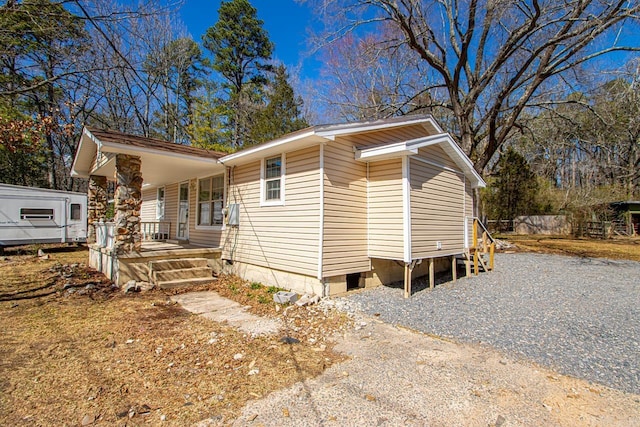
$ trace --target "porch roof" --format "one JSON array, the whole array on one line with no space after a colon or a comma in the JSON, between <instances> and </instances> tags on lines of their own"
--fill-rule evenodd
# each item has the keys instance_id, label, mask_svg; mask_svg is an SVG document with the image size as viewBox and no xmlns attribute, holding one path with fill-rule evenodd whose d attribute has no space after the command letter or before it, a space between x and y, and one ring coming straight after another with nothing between
<instances>
[{"instance_id":1,"label":"porch roof","mask_svg":"<svg viewBox=\"0 0 640 427\"><path fill-rule=\"evenodd\" d=\"M141 157L141 170L145 185L158 186L191 178L224 171L224 167L218 160L224 153L169 142L157 139L131 135L115 131L85 127L80 140L72 168L71 175L75 177L87 177L91 175L106 176L112 179L115 175L115 154L122 154L135 155Z\"/></svg>"}]
</instances>

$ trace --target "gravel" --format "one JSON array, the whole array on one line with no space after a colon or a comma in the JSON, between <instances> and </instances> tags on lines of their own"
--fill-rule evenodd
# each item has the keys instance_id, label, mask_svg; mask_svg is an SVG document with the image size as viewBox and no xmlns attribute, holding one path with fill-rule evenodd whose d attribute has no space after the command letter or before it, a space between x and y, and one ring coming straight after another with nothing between
<instances>
[{"instance_id":1,"label":"gravel","mask_svg":"<svg viewBox=\"0 0 640 427\"><path fill-rule=\"evenodd\" d=\"M346 298L350 305L389 323L405 326L426 333L470 343L486 344L512 355L522 357L559 372L606 385L624 391L640 394L640 262L536 254L496 254L496 270L470 279L463 278L454 283L444 276L434 290L425 289L424 283L408 300L403 298L401 285L394 287L384 286L350 295Z\"/></svg>"}]
</instances>

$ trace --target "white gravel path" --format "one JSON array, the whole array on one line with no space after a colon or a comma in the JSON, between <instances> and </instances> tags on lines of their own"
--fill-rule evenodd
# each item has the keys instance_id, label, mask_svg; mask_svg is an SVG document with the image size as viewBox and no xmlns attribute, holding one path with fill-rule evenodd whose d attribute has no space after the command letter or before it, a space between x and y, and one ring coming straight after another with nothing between
<instances>
[{"instance_id":1,"label":"white gravel path","mask_svg":"<svg viewBox=\"0 0 640 427\"><path fill-rule=\"evenodd\" d=\"M496 270L470 279L463 278L454 283L444 282L433 290L421 290L405 301L399 287L381 287L349 295L347 299L366 313L377 316L385 322L404 326L423 332L470 343L483 343L517 357L522 357L563 373L603 384L627 392L640 393L640 262L620 261L552 255L518 254L496 254Z\"/></svg>"}]
</instances>

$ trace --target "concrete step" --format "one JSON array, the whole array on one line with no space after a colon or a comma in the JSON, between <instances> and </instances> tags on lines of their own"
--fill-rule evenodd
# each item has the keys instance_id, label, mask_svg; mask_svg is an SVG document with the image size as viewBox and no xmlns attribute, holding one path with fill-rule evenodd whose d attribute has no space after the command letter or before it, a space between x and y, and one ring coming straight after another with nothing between
<instances>
[{"instance_id":1,"label":"concrete step","mask_svg":"<svg viewBox=\"0 0 640 427\"><path fill-rule=\"evenodd\" d=\"M160 289L170 289L180 287L184 287L191 286L208 283L217 280L213 277L209 277L207 278L197 278L181 279L158 282L157 285Z\"/></svg>"},{"instance_id":2,"label":"concrete step","mask_svg":"<svg viewBox=\"0 0 640 427\"><path fill-rule=\"evenodd\" d=\"M149 261L149 268L150 272L158 271L171 270L184 269L189 268L208 267L208 260L205 258L183 258L181 259L173 259L153 261Z\"/></svg>"},{"instance_id":3,"label":"concrete step","mask_svg":"<svg viewBox=\"0 0 640 427\"><path fill-rule=\"evenodd\" d=\"M193 268L186 268L180 269L168 270L152 271L152 281L155 283L161 282L181 279L200 278L212 278L212 272L211 268L207 267L197 267Z\"/></svg>"}]
</instances>

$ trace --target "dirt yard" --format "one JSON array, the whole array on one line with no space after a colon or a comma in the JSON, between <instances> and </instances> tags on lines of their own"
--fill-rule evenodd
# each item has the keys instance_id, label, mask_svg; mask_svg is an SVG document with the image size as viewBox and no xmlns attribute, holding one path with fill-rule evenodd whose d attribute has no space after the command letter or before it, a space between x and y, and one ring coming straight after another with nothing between
<instances>
[{"instance_id":1,"label":"dirt yard","mask_svg":"<svg viewBox=\"0 0 640 427\"><path fill-rule=\"evenodd\" d=\"M345 412L320 418L320 425L340 425L338 421L360 420L367 424L393 425L393 420L407 420L401 401L383 400L380 389L395 384L401 367L416 366L430 374L418 386L425 389L426 396L440 396L442 406L429 421L439 425L449 424L458 396L465 396L462 402L485 416L473 418L472 425L526 425L523 420L541 420L567 426L617 424L638 419L639 397L537 369L529 364L513 363L507 356L406 331L396 338L389 332L364 329L340 312L316 306L277 311L271 295L277 290L225 276L198 290L214 290L251 308L255 314L280 317L287 326L284 334L254 338L223 325L186 312L159 291L126 295L84 265L87 250L48 249L46 258L35 256L36 247L25 253L8 252L0 258L0 321L4 329L0 343L0 425L194 425L227 425L240 416L239 425L282 425L312 422L286 407L270 407L267 402L287 390L303 389L308 396L314 396L316 384L326 384L326 375L350 378L345 386L365 403ZM454 370L444 359L433 365L429 351L443 344L450 353L461 354ZM330 386L324 390L331 408L342 408ZM502 387L520 377L507 400ZM560 393L563 404L540 392L551 386L549 393ZM487 354L500 374L487 373ZM418 351L405 366L401 352ZM284 335L297 339L299 344L282 343ZM266 412L276 410L278 417L274 419ZM412 351L401 343L414 343ZM340 350L334 353L336 335ZM410 398L406 405L414 405L416 400ZM410 370L404 380L411 382Z\"/></svg>"},{"instance_id":2,"label":"dirt yard","mask_svg":"<svg viewBox=\"0 0 640 427\"><path fill-rule=\"evenodd\" d=\"M168 295L159 291L137 294L124 294L83 264L87 258L86 250L60 250L46 250L50 259L42 259L30 253L16 254L9 250L0 259L0 322L4 330L0 340L0 425L128 425L157 424L164 420L169 425L187 425L209 418L224 420L235 417L247 402L306 378L316 376L344 357L332 352L332 344L324 339L345 326L344 315L334 313L327 315L312 308L298 308L287 312L288 335L302 342L294 345L280 343L280 336L252 338L226 326L190 314L168 300ZM209 286L250 305L255 313L282 316L282 311L276 313L269 288L225 277Z\"/></svg>"},{"instance_id":3,"label":"dirt yard","mask_svg":"<svg viewBox=\"0 0 640 427\"><path fill-rule=\"evenodd\" d=\"M640 238L620 238L604 240L590 239L579 239L563 237L543 236L537 236L533 235L527 236L505 235L500 237L517 246L520 250L533 252L588 257L618 259L624 259L640 261Z\"/></svg>"}]
</instances>

